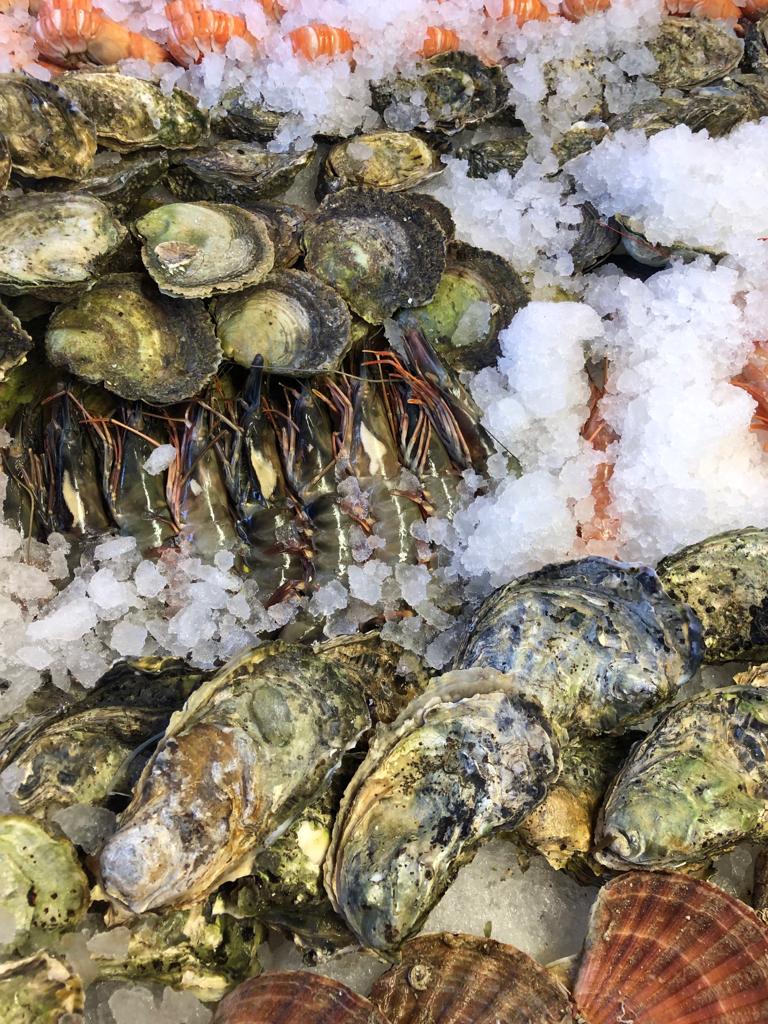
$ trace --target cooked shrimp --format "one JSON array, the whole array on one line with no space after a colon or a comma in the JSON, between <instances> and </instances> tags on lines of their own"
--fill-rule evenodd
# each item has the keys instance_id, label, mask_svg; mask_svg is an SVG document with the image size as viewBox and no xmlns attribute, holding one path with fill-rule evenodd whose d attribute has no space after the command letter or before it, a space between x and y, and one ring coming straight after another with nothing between
<instances>
[{"instance_id":1,"label":"cooked shrimp","mask_svg":"<svg viewBox=\"0 0 768 1024\"><path fill-rule=\"evenodd\" d=\"M674 15L692 15L698 17L711 19L736 20L741 16L742 10L731 0L664 0L664 8L666 13Z\"/></svg>"},{"instance_id":2,"label":"cooked shrimp","mask_svg":"<svg viewBox=\"0 0 768 1024\"><path fill-rule=\"evenodd\" d=\"M740 6L743 15L749 18L757 18L768 11L768 0L743 0Z\"/></svg>"},{"instance_id":3,"label":"cooked shrimp","mask_svg":"<svg viewBox=\"0 0 768 1024\"><path fill-rule=\"evenodd\" d=\"M768 433L768 340L756 342L753 354L739 375L731 380L733 384L746 390L755 400L757 404L752 423L752 430ZM765 446L768 451L768 441Z\"/></svg>"},{"instance_id":4,"label":"cooked shrimp","mask_svg":"<svg viewBox=\"0 0 768 1024\"><path fill-rule=\"evenodd\" d=\"M302 56L309 60L314 60L320 57L330 57L353 51L354 42L346 29L333 27L321 24L312 24L296 28L287 35L291 42L294 54Z\"/></svg>"},{"instance_id":5,"label":"cooked shrimp","mask_svg":"<svg viewBox=\"0 0 768 1024\"><path fill-rule=\"evenodd\" d=\"M456 32L449 29L431 26L427 28L423 44L419 52L419 56L429 57L446 52L460 49L460 38Z\"/></svg>"},{"instance_id":6,"label":"cooked shrimp","mask_svg":"<svg viewBox=\"0 0 768 1024\"><path fill-rule=\"evenodd\" d=\"M180 65L187 66L199 62L208 53L222 53L231 39L239 37L253 47L258 41L248 32L244 18L220 11L207 9L197 0L171 0L164 8L170 27L167 45L171 54Z\"/></svg>"},{"instance_id":7,"label":"cooked shrimp","mask_svg":"<svg viewBox=\"0 0 768 1024\"><path fill-rule=\"evenodd\" d=\"M127 58L141 59L153 64L168 60L168 52L158 43L107 18L99 8L93 6L91 0L42 0L39 6L34 31L34 37L41 55L58 64L66 66L83 62L110 65Z\"/></svg>"},{"instance_id":8,"label":"cooked shrimp","mask_svg":"<svg viewBox=\"0 0 768 1024\"><path fill-rule=\"evenodd\" d=\"M571 21L577 22L588 16L607 10L611 5L612 0L561 0L559 11L561 15Z\"/></svg>"},{"instance_id":9,"label":"cooked shrimp","mask_svg":"<svg viewBox=\"0 0 768 1024\"><path fill-rule=\"evenodd\" d=\"M541 0L502 0L501 13L497 16L501 19L514 16L519 26L528 21L535 20L547 20L550 16L549 10Z\"/></svg>"}]
</instances>

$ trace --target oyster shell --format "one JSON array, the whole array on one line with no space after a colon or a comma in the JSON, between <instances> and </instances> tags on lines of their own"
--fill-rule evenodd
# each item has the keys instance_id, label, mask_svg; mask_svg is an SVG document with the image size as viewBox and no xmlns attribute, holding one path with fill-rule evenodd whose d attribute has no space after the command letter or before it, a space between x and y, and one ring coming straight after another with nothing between
<instances>
[{"instance_id":1,"label":"oyster shell","mask_svg":"<svg viewBox=\"0 0 768 1024\"><path fill-rule=\"evenodd\" d=\"M197 147L209 134L209 116L202 111L192 96L178 89L167 94L156 84L110 70L97 71L79 70L65 72L56 78L63 93L71 98L92 122L100 145L126 152L138 149L161 147L167 150Z\"/></svg>"},{"instance_id":2,"label":"oyster shell","mask_svg":"<svg viewBox=\"0 0 768 1024\"><path fill-rule=\"evenodd\" d=\"M81 980L65 963L43 951L23 959L6 962L0 965L0 1016L5 1024L76 1024L83 1019L79 1015L84 1008L84 994Z\"/></svg>"},{"instance_id":3,"label":"oyster shell","mask_svg":"<svg viewBox=\"0 0 768 1024\"><path fill-rule=\"evenodd\" d=\"M223 140L212 146L176 156L169 177L169 186L174 193L184 199L199 199L248 205L274 195L287 188L299 172L311 162L314 156L314 148L298 153L280 153L269 151L262 143L233 140Z\"/></svg>"},{"instance_id":4,"label":"oyster shell","mask_svg":"<svg viewBox=\"0 0 768 1024\"><path fill-rule=\"evenodd\" d=\"M386 1018L366 999L339 982L324 976L303 971L270 972L244 982L222 1000L215 1013L212 1024L274 1024L277 1020L283 1024L366 1024L388 1024Z\"/></svg>"},{"instance_id":5,"label":"oyster shell","mask_svg":"<svg viewBox=\"0 0 768 1024\"><path fill-rule=\"evenodd\" d=\"M274 643L248 652L224 668L190 698L184 709L173 716L161 743L146 768L118 830L102 851L100 867L104 890L115 903L136 913L162 906L190 906L235 872L242 874L255 852L275 839L326 784L345 753L371 724L359 680L354 672L303 648Z\"/></svg>"},{"instance_id":6,"label":"oyster shell","mask_svg":"<svg viewBox=\"0 0 768 1024\"><path fill-rule=\"evenodd\" d=\"M396 127L397 112L400 106L410 107L413 94L417 92L424 94L423 105L436 131L446 134L452 134L491 118L507 105L508 86L502 68L496 65L487 65L476 55L462 51L453 51L440 54L427 60L420 66L418 76L413 78L398 77L385 81L371 84L372 105L392 127Z\"/></svg>"},{"instance_id":7,"label":"oyster shell","mask_svg":"<svg viewBox=\"0 0 768 1024\"><path fill-rule=\"evenodd\" d=\"M209 316L199 300L175 301L162 295L140 274L107 274L74 303L58 308L49 321L45 342L49 360L54 366L64 366L77 376L95 383L102 383L111 391L131 400L140 399L157 404L170 404L196 395L217 369L221 356Z\"/></svg>"},{"instance_id":8,"label":"oyster shell","mask_svg":"<svg viewBox=\"0 0 768 1024\"><path fill-rule=\"evenodd\" d=\"M508 262L494 253L457 241L450 243L447 252L446 267L433 298L426 304L400 315L409 323L416 321L427 339L441 357L455 370L478 370L486 366L494 365L500 354L498 335L510 322L515 313L530 301L522 280Z\"/></svg>"},{"instance_id":9,"label":"oyster shell","mask_svg":"<svg viewBox=\"0 0 768 1024\"><path fill-rule=\"evenodd\" d=\"M268 141L274 137L286 116L284 113L269 109L261 102L254 100L247 96L242 88L235 88L225 93L221 100L219 108L213 114L215 130L223 136L249 141Z\"/></svg>"},{"instance_id":10,"label":"oyster shell","mask_svg":"<svg viewBox=\"0 0 768 1024\"><path fill-rule=\"evenodd\" d=\"M444 933L417 936L404 945L401 960L373 984L370 999L391 1024L510 1024L573 1024L575 1018L567 992L547 970L526 954L509 945L471 935Z\"/></svg>"},{"instance_id":11,"label":"oyster shell","mask_svg":"<svg viewBox=\"0 0 768 1024\"><path fill-rule=\"evenodd\" d=\"M325 867L326 888L333 905L364 946L391 954L418 929L461 866L471 858L480 842L495 831L514 828L544 797L559 768L558 742L538 703L512 693L508 679L493 670L448 673L438 679L403 711L391 726L380 730L343 797Z\"/></svg>"},{"instance_id":12,"label":"oyster shell","mask_svg":"<svg viewBox=\"0 0 768 1024\"><path fill-rule=\"evenodd\" d=\"M157 207L136 221L134 228L143 241L141 257L150 275L164 294L179 298L202 298L225 292L237 291L261 281L272 269L274 262L274 248L263 220L235 205L198 202L194 203L173 203Z\"/></svg>"},{"instance_id":13,"label":"oyster shell","mask_svg":"<svg viewBox=\"0 0 768 1024\"><path fill-rule=\"evenodd\" d=\"M249 212L262 220L272 241L275 252L275 268L285 268L293 266L303 257L302 238L308 215L301 207L284 204L276 204L262 202L248 205Z\"/></svg>"},{"instance_id":14,"label":"oyster shell","mask_svg":"<svg viewBox=\"0 0 768 1024\"><path fill-rule=\"evenodd\" d=\"M9 146L5 136L0 133L0 190L5 189L9 184L12 167L12 160Z\"/></svg>"},{"instance_id":15,"label":"oyster shell","mask_svg":"<svg viewBox=\"0 0 768 1024\"><path fill-rule=\"evenodd\" d=\"M696 671L701 660L701 627L692 610L666 594L653 570L593 556L578 561L549 566L507 584L491 595L477 611L455 658L455 668L490 667L513 675L516 690L536 697L552 720L573 733L591 734L618 731L667 702Z\"/></svg>"},{"instance_id":16,"label":"oyster shell","mask_svg":"<svg viewBox=\"0 0 768 1024\"><path fill-rule=\"evenodd\" d=\"M0 382L4 381L11 370L24 363L27 353L33 348L33 339L24 328L20 320L4 304L0 303Z\"/></svg>"},{"instance_id":17,"label":"oyster shell","mask_svg":"<svg viewBox=\"0 0 768 1024\"><path fill-rule=\"evenodd\" d=\"M118 249L126 237L126 230L115 218L110 208L98 199L83 193L17 195L0 198L0 293L11 295L31 293L44 298L61 299L92 284L97 274Z\"/></svg>"},{"instance_id":18,"label":"oyster shell","mask_svg":"<svg viewBox=\"0 0 768 1024\"><path fill-rule=\"evenodd\" d=\"M768 780L768 690L755 686L710 690L671 708L632 752L607 793L595 830L596 859L612 869L677 867L684 864L701 864L750 837L763 838L767 835L765 791Z\"/></svg>"},{"instance_id":19,"label":"oyster shell","mask_svg":"<svg viewBox=\"0 0 768 1024\"><path fill-rule=\"evenodd\" d=\"M666 268L673 258L686 262L691 262L706 254L715 262L723 255L712 250L701 249L697 250L688 248L682 243L667 245L651 242L644 233L642 224L637 220L618 214L610 219L616 236L620 239L624 249L629 256L641 264L656 268Z\"/></svg>"},{"instance_id":20,"label":"oyster shell","mask_svg":"<svg viewBox=\"0 0 768 1024\"><path fill-rule=\"evenodd\" d=\"M662 559L656 568L660 579L669 593L690 605L700 618L703 626L704 658L705 662L722 662L734 660L760 661L768 658L768 530L749 527L713 536Z\"/></svg>"},{"instance_id":21,"label":"oyster shell","mask_svg":"<svg viewBox=\"0 0 768 1024\"><path fill-rule=\"evenodd\" d=\"M591 203L586 202L580 205L582 220L576 239L571 245L570 252L576 272L583 272L593 268L603 262L616 248L622 238L613 227L605 221Z\"/></svg>"},{"instance_id":22,"label":"oyster shell","mask_svg":"<svg viewBox=\"0 0 768 1024\"><path fill-rule=\"evenodd\" d=\"M468 161L468 177L484 178L503 170L514 176L520 169L528 154L528 147L531 137L525 128L514 129L510 136L504 138L487 140L462 146L457 149L456 156L460 159Z\"/></svg>"},{"instance_id":23,"label":"oyster shell","mask_svg":"<svg viewBox=\"0 0 768 1024\"><path fill-rule=\"evenodd\" d=\"M444 232L433 217L407 196L361 188L347 188L338 194L327 196L305 231L306 267L340 292L354 312L370 323L381 323L399 308L425 304L433 297L445 268L446 240Z\"/></svg>"},{"instance_id":24,"label":"oyster shell","mask_svg":"<svg viewBox=\"0 0 768 1024\"><path fill-rule=\"evenodd\" d=\"M322 165L318 185L318 197L352 186L368 186L392 192L401 191L415 186L441 173L443 169L439 155L423 138L413 133L383 130L370 133L351 136L331 147Z\"/></svg>"},{"instance_id":25,"label":"oyster shell","mask_svg":"<svg viewBox=\"0 0 768 1024\"><path fill-rule=\"evenodd\" d=\"M79 180L76 185L71 182L61 183L51 178L40 184L47 190L61 191L65 188L70 191L86 192L106 202L119 216L129 211L145 191L163 178L168 169L169 161L166 152L162 150L143 150L119 155L111 151L101 151L96 155L92 169Z\"/></svg>"},{"instance_id":26,"label":"oyster shell","mask_svg":"<svg viewBox=\"0 0 768 1024\"><path fill-rule=\"evenodd\" d=\"M594 905L574 992L575 1005L589 1024L612 1024L625 1019L644 1024L681 1024L685 1020L706 1024L731 1024L762 1021L768 1014L768 931L746 904L711 884L677 874L635 872L607 883L601 890Z\"/></svg>"},{"instance_id":27,"label":"oyster shell","mask_svg":"<svg viewBox=\"0 0 768 1024\"><path fill-rule=\"evenodd\" d=\"M656 60L659 68L647 77L661 89L687 90L699 85L704 85L724 77L737 68L744 54L744 42L733 33L732 27L721 22L700 18L665 17L660 25L658 34L647 43L647 47Z\"/></svg>"},{"instance_id":28,"label":"oyster shell","mask_svg":"<svg viewBox=\"0 0 768 1024\"><path fill-rule=\"evenodd\" d=\"M447 241L454 239L456 228L452 213L447 206L432 196L425 193L411 192L408 196L408 201L419 206L435 220L443 231Z\"/></svg>"},{"instance_id":29,"label":"oyster shell","mask_svg":"<svg viewBox=\"0 0 768 1024\"><path fill-rule=\"evenodd\" d=\"M215 330L226 356L243 366L250 367L257 355L263 359L265 372L307 375L336 369L351 343L349 311L338 293L311 274L296 270L280 270L272 273L257 286L217 301L213 308Z\"/></svg>"},{"instance_id":30,"label":"oyster shell","mask_svg":"<svg viewBox=\"0 0 768 1024\"><path fill-rule=\"evenodd\" d=\"M32 928L56 929L73 927L84 915L90 899L90 891L87 879L80 866L73 846L67 839L54 839L37 821L18 815L0 815L0 907L6 916L12 918L16 928L14 947L22 945Z\"/></svg>"},{"instance_id":31,"label":"oyster shell","mask_svg":"<svg viewBox=\"0 0 768 1024\"><path fill-rule=\"evenodd\" d=\"M91 121L71 99L55 84L43 82L25 75L10 73L0 75L0 132L4 135L14 170L31 178L59 177L78 180L90 170L96 150L96 133Z\"/></svg>"}]
</instances>

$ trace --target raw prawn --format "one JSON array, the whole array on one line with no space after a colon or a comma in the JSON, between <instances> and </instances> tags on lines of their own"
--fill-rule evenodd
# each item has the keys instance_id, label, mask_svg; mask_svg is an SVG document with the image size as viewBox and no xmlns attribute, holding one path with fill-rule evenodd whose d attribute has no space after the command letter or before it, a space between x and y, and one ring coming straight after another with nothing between
<instances>
[{"instance_id":1,"label":"raw prawn","mask_svg":"<svg viewBox=\"0 0 768 1024\"><path fill-rule=\"evenodd\" d=\"M228 43L234 38L240 38L254 48L257 43L256 38L248 32L245 20L241 17L224 12L205 8L199 0L172 0L164 7L171 31L168 38L168 49L175 60L184 67L199 62L207 53L223 53Z\"/></svg>"},{"instance_id":2,"label":"raw prawn","mask_svg":"<svg viewBox=\"0 0 768 1024\"><path fill-rule=\"evenodd\" d=\"M559 11L562 16L571 21L577 22L588 16L607 10L611 5L612 0L561 0Z\"/></svg>"},{"instance_id":3,"label":"raw prawn","mask_svg":"<svg viewBox=\"0 0 768 1024\"><path fill-rule=\"evenodd\" d=\"M333 57L343 53L352 52L354 45L353 40L346 29L333 27L321 24L311 24L294 29L288 35L294 53L313 61L320 57Z\"/></svg>"},{"instance_id":4,"label":"raw prawn","mask_svg":"<svg viewBox=\"0 0 768 1024\"><path fill-rule=\"evenodd\" d=\"M442 53L460 49L460 39L457 33L450 29L431 26L427 28L425 36L419 55L427 58Z\"/></svg>"},{"instance_id":5,"label":"raw prawn","mask_svg":"<svg viewBox=\"0 0 768 1024\"><path fill-rule=\"evenodd\" d=\"M66 66L82 62L109 65L126 58L139 59L155 64L169 59L167 51L158 43L107 18L99 8L93 6L92 0L42 0L37 11L37 18L34 29L34 37L40 53L54 62Z\"/></svg>"},{"instance_id":6,"label":"raw prawn","mask_svg":"<svg viewBox=\"0 0 768 1024\"><path fill-rule=\"evenodd\" d=\"M541 0L501 0L501 12L496 16L500 19L515 17L519 26L531 20L548 20L550 16L549 10ZM490 15L487 8L486 15Z\"/></svg>"}]
</instances>

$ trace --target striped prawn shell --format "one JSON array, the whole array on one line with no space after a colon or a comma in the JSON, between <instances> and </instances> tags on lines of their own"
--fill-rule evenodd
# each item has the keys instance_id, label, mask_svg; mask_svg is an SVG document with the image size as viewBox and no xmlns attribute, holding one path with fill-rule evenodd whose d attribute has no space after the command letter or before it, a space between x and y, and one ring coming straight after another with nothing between
<instances>
[{"instance_id":1,"label":"striped prawn shell","mask_svg":"<svg viewBox=\"0 0 768 1024\"><path fill-rule=\"evenodd\" d=\"M611 7L612 0L561 0L559 11L562 16L571 21L578 22L584 18L601 12L606 10Z\"/></svg>"},{"instance_id":2,"label":"striped prawn shell","mask_svg":"<svg viewBox=\"0 0 768 1024\"><path fill-rule=\"evenodd\" d=\"M198 62L208 53L222 53L232 38L241 38L254 47L257 41L249 32L242 17L204 7L200 0L171 0L166 4L165 11L169 23L168 48L177 63L187 66Z\"/></svg>"},{"instance_id":3,"label":"striped prawn shell","mask_svg":"<svg viewBox=\"0 0 768 1024\"><path fill-rule=\"evenodd\" d=\"M671 872L633 872L609 882L601 891L594 907L574 990L575 1005L589 1024L614 1024L618 1021L630 1021L634 1024L757 1024L768 1020L768 929L744 903L709 883Z\"/></svg>"},{"instance_id":4,"label":"striped prawn shell","mask_svg":"<svg viewBox=\"0 0 768 1024\"><path fill-rule=\"evenodd\" d=\"M352 38L346 29L316 23L299 27L288 33L294 54L302 56L309 60L313 61L321 57L334 57L338 55L351 52L354 46Z\"/></svg>"},{"instance_id":5,"label":"striped prawn shell","mask_svg":"<svg viewBox=\"0 0 768 1024\"><path fill-rule=\"evenodd\" d=\"M549 20L550 12L542 0L501 0L501 10L497 15L498 19L515 18L518 25L534 20Z\"/></svg>"},{"instance_id":6,"label":"striped prawn shell","mask_svg":"<svg viewBox=\"0 0 768 1024\"><path fill-rule=\"evenodd\" d=\"M665 13L673 15L689 15L709 19L738 20L742 15L742 8L731 0L664 0L664 7Z\"/></svg>"},{"instance_id":7,"label":"striped prawn shell","mask_svg":"<svg viewBox=\"0 0 768 1024\"><path fill-rule=\"evenodd\" d=\"M440 27L431 26L427 28L422 46L419 52L420 56L427 58L446 52L460 50L460 36L453 30Z\"/></svg>"},{"instance_id":8,"label":"striped prawn shell","mask_svg":"<svg viewBox=\"0 0 768 1024\"><path fill-rule=\"evenodd\" d=\"M150 63L158 63L168 59L167 51L158 43L106 17L100 9L93 6L92 0L44 0L38 7L34 35L40 54L56 63L69 64L85 61L105 65L129 58L145 60Z\"/></svg>"},{"instance_id":9,"label":"striped prawn shell","mask_svg":"<svg viewBox=\"0 0 768 1024\"><path fill-rule=\"evenodd\" d=\"M368 1000L358 995L343 984L326 977L302 971L268 973L246 980L221 1001L211 1024L274 1024L277 1020L283 1024L389 1024Z\"/></svg>"},{"instance_id":10,"label":"striped prawn shell","mask_svg":"<svg viewBox=\"0 0 768 1024\"><path fill-rule=\"evenodd\" d=\"M420 935L402 947L402 960L374 983L370 1000L392 1024L556 1024L571 1024L575 1020L567 993L548 971L516 948L493 940L467 935L445 933Z\"/></svg>"}]
</instances>

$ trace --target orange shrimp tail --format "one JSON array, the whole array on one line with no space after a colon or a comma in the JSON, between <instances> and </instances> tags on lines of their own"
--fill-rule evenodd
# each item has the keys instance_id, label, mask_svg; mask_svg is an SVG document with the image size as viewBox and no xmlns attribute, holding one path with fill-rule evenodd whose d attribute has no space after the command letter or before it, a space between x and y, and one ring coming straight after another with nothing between
<instances>
[{"instance_id":1,"label":"orange shrimp tail","mask_svg":"<svg viewBox=\"0 0 768 1024\"><path fill-rule=\"evenodd\" d=\"M499 19L514 17L519 27L530 20L549 20L550 14L548 9L541 0L502 0L501 13L498 15ZM490 13L485 9L486 16Z\"/></svg>"},{"instance_id":2,"label":"orange shrimp tail","mask_svg":"<svg viewBox=\"0 0 768 1024\"><path fill-rule=\"evenodd\" d=\"M608 9L612 5L612 0L561 0L559 11L562 16L570 21L577 22L588 16L599 13Z\"/></svg>"},{"instance_id":3,"label":"orange shrimp tail","mask_svg":"<svg viewBox=\"0 0 768 1024\"><path fill-rule=\"evenodd\" d=\"M244 18L219 11L206 9L198 0L171 0L164 8L170 27L167 45L172 56L180 65L187 66L199 62L208 53L223 53L229 41L238 37L253 47L259 42L248 32Z\"/></svg>"},{"instance_id":4,"label":"orange shrimp tail","mask_svg":"<svg viewBox=\"0 0 768 1024\"><path fill-rule=\"evenodd\" d=\"M302 56L309 60L313 61L320 57L331 57L352 51L354 46L353 41L347 30L320 24L313 24L302 26L288 33L294 54Z\"/></svg>"},{"instance_id":5,"label":"orange shrimp tail","mask_svg":"<svg viewBox=\"0 0 768 1024\"><path fill-rule=\"evenodd\" d=\"M755 343L754 353L739 375L731 379L731 383L747 391L757 404L752 423L752 429L756 431L768 431L768 340Z\"/></svg>"},{"instance_id":6,"label":"orange shrimp tail","mask_svg":"<svg viewBox=\"0 0 768 1024\"><path fill-rule=\"evenodd\" d=\"M445 52L460 50L460 38L456 32L449 29L437 27L428 27L426 33L422 47L418 52L420 56L427 58Z\"/></svg>"},{"instance_id":7,"label":"orange shrimp tail","mask_svg":"<svg viewBox=\"0 0 768 1024\"><path fill-rule=\"evenodd\" d=\"M737 20L742 16L742 9L731 0L664 0L664 7L665 13L673 15L690 15L706 19Z\"/></svg>"},{"instance_id":8,"label":"orange shrimp tail","mask_svg":"<svg viewBox=\"0 0 768 1024\"><path fill-rule=\"evenodd\" d=\"M768 0L745 0L741 6L742 16L749 18L758 18L768 11Z\"/></svg>"},{"instance_id":9,"label":"orange shrimp tail","mask_svg":"<svg viewBox=\"0 0 768 1024\"><path fill-rule=\"evenodd\" d=\"M86 62L104 65L111 65L122 59L142 59L154 64L169 59L166 50L154 41L107 18L100 9L93 7L91 0L43 0L39 7L33 34L40 54L52 62L64 66L71 66Z\"/></svg>"}]
</instances>

